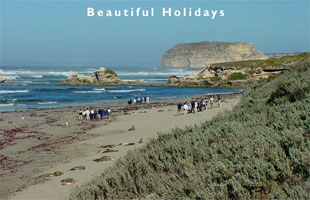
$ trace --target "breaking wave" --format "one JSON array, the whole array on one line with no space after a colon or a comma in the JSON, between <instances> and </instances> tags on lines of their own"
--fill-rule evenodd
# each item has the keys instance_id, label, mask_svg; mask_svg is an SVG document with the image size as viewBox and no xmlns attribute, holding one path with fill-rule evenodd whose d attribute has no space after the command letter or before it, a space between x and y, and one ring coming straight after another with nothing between
<instances>
[{"instance_id":1,"label":"breaking wave","mask_svg":"<svg viewBox=\"0 0 310 200\"><path fill-rule=\"evenodd\" d=\"M83 94L90 93L102 93L105 91L96 91L92 90L90 91L73 91L73 93L79 93Z\"/></svg>"},{"instance_id":2,"label":"breaking wave","mask_svg":"<svg viewBox=\"0 0 310 200\"><path fill-rule=\"evenodd\" d=\"M50 102L43 102L37 103L41 105L50 104L54 104L58 102L52 101Z\"/></svg>"},{"instance_id":3,"label":"breaking wave","mask_svg":"<svg viewBox=\"0 0 310 200\"><path fill-rule=\"evenodd\" d=\"M144 91L147 89L133 89L131 90L110 90L107 92L116 93L124 93L133 92L140 91Z\"/></svg>"},{"instance_id":4,"label":"breaking wave","mask_svg":"<svg viewBox=\"0 0 310 200\"><path fill-rule=\"evenodd\" d=\"M30 91L28 90L0 90L0 94L16 93L26 93Z\"/></svg>"},{"instance_id":5,"label":"breaking wave","mask_svg":"<svg viewBox=\"0 0 310 200\"><path fill-rule=\"evenodd\" d=\"M8 104L0 104L0 107L9 106L14 106L14 104L12 103Z\"/></svg>"},{"instance_id":6,"label":"breaking wave","mask_svg":"<svg viewBox=\"0 0 310 200\"><path fill-rule=\"evenodd\" d=\"M92 90L99 91L105 91L107 89L103 88L95 88Z\"/></svg>"}]
</instances>

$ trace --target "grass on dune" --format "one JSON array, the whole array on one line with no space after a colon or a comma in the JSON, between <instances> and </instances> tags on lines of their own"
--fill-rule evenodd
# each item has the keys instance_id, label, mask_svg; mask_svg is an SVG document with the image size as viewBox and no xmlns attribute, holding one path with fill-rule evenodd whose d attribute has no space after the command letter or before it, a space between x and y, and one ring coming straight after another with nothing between
<instances>
[{"instance_id":1,"label":"grass on dune","mask_svg":"<svg viewBox=\"0 0 310 200\"><path fill-rule=\"evenodd\" d=\"M275 67L279 67L288 66L299 62L303 62L310 61L310 53L301 53L299 54L287 56L284 56L280 58L269 58L265 60L259 60L239 61L235 61L231 62L219 63L215 64L216 66L227 67L233 67L250 68L254 68L252 69L258 68Z\"/></svg>"},{"instance_id":2,"label":"grass on dune","mask_svg":"<svg viewBox=\"0 0 310 200\"><path fill-rule=\"evenodd\" d=\"M71 195L71 199L127 199L131 198L148 199L238 199L283 199L287 198L294 199L310 199L310 193L310 62L295 65L294 70L286 72L282 75L271 80L262 83L249 90L247 94L232 112L219 115L211 120L198 125L180 129L175 129L160 135L141 148L131 151L102 174L87 184L77 188Z\"/></svg>"}]
</instances>

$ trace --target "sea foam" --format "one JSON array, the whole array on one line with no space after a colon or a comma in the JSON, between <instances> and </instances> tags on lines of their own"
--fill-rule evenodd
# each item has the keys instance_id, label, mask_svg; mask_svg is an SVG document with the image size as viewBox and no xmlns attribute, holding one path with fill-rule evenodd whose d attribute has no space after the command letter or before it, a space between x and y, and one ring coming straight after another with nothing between
<instances>
[{"instance_id":1,"label":"sea foam","mask_svg":"<svg viewBox=\"0 0 310 200\"><path fill-rule=\"evenodd\" d=\"M13 93L26 93L30 91L28 90L0 90L0 94Z\"/></svg>"},{"instance_id":2,"label":"sea foam","mask_svg":"<svg viewBox=\"0 0 310 200\"><path fill-rule=\"evenodd\" d=\"M92 90L90 91L73 91L73 93L79 93L83 94L90 93L102 93L105 91L96 91Z\"/></svg>"},{"instance_id":3,"label":"sea foam","mask_svg":"<svg viewBox=\"0 0 310 200\"><path fill-rule=\"evenodd\" d=\"M37 103L42 105L49 104L54 104L58 102L52 101L50 102L43 102Z\"/></svg>"},{"instance_id":4,"label":"sea foam","mask_svg":"<svg viewBox=\"0 0 310 200\"><path fill-rule=\"evenodd\" d=\"M14 104L12 103L8 104L0 104L1 108L3 106L14 106Z\"/></svg>"},{"instance_id":5,"label":"sea foam","mask_svg":"<svg viewBox=\"0 0 310 200\"><path fill-rule=\"evenodd\" d=\"M107 89L103 88L95 88L92 90L99 91L105 91Z\"/></svg>"},{"instance_id":6,"label":"sea foam","mask_svg":"<svg viewBox=\"0 0 310 200\"><path fill-rule=\"evenodd\" d=\"M124 93L133 92L140 91L144 91L147 89L133 89L131 90L110 90L107 92L116 93Z\"/></svg>"}]
</instances>

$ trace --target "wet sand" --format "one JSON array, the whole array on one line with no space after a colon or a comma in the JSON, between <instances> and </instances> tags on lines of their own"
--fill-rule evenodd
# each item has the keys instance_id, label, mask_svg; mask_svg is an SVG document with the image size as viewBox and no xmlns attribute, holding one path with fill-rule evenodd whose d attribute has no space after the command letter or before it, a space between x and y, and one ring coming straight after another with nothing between
<instances>
[{"instance_id":1,"label":"wet sand","mask_svg":"<svg viewBox=\"0 0 310 200\"><path fill-rule=\"evenodd\" d=\"M124 155L128 150L142 146L151 138L156 137L158 132L164 132L176 127L181 128L208 120L219 113L231 110L239 101L240 97L228 95L224 99L221 108L216 107L202 112L185 115L176 115L176 104L191 99L171 99L152 101L150 105L129 106L124 103L111 103L97 106L102 108L111 107L113 116L108 120L78 121L77 112L81 107L74 107L47 109L41 109L7 112L0 112L0 180L1 184L0 191L0 199L66 199L74 187L88 182L93 177L100 174L103 170L112 165L114 161L97 162L92 161L104 155L112 156L115 160ZM108 144L114 144L119 152L114 152L102 154L97 152L104 149L99 147ZM68 185L62 185L60 181L66 178L72 178L76 180L76 184ZM65 173L59 176L43 177L44 174L54 173L56 170ZM86 166L85 170L70 171L71 167ZM135 143L134 145L128 146L116 145L122 143ZM134 125L136 131L127 131ZM143 143L139 143L142 137Z\"/></svg>"}]
</instances>

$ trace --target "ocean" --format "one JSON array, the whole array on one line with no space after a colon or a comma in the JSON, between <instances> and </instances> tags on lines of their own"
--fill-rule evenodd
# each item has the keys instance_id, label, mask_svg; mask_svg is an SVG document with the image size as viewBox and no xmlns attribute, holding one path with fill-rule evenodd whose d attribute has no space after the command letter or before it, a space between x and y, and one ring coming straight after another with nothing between
<instances>
[{"instance_id":1,"label":"ocean","mask_svg":"<svg viewBox=\"0 0 310 200\"><path fill-rule=\"evenodd\" d=\"M62 79L64 79L73 74L84 75L89 75L100 67L53 67L31 66L14 67L10 66L0 66L0 75L3 75L14 82L11 84L4 84L0 85L0 110L20 110L38 108L49 108L70 106L95 104L105 102L127 102L128 100L137 96L148 96L152 99L178 98L200 95L219 93L232 93L239 92L243 89L211 88L168 87L142 86L80 86L58 85L57 83ZM181 77L188 75L200 69L171 69L156 67L107 67L117 73L120 79L127 81L139 80L148 83L166 83L169 76L174 75Z\"/></svg>"}]
</instances>

